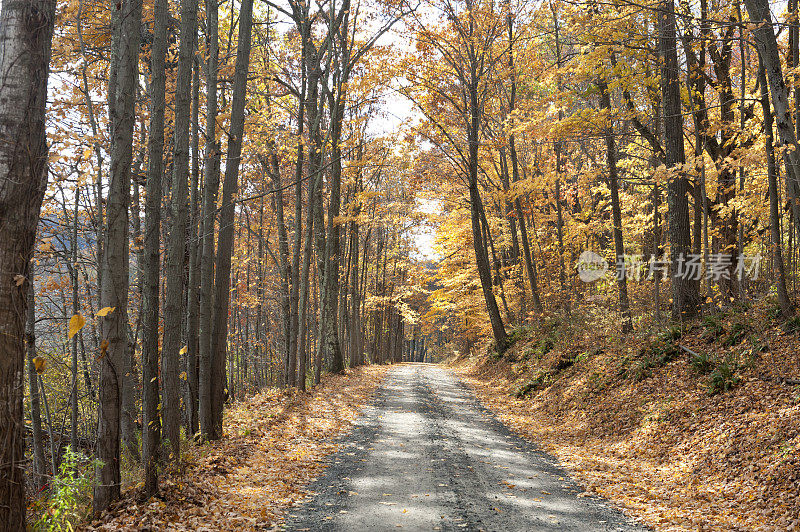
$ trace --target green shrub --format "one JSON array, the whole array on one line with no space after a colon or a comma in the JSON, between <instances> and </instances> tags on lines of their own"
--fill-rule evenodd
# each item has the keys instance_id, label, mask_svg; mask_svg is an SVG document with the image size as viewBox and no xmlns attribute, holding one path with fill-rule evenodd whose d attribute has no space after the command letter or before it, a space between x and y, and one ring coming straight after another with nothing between
<instances>
[{"instance_id":1,"label":"green shrub","mask_svg":"<svg viewBox=\"0 0 800 532\"><path fill-rule=\"evenodd\" d=\"M676 359L680 355L681 351L678 345L671 341L663 340L664 336L659 335L658 339L649 342L640 349L638 359L632 364L628 363L621 370L623 376L631 378L636 381L641 381L651 376L653 369L664 366L668 363Z\"/></svg>"},{"instance_id":2,"label":"green shrub","mask_svg":"<svg viewBox=\"0 0 800 532\"><path fill-rule=\"evenodd\" d=\"M549 353L554 348L555 344L554 338L548 336L540 339L536 344L536 348L539 356L543 356Z\"/></svg>"},{"instance_id":3,"label":"green shrub","mask_svg":"<svg viewBox=\"0 0 800 532\"><path fill-rule=\"evenodd\" d=\"M701 333L701 337L708 342L713 342L725 334L725 329L718 316L712 315L708 315L703 318L703 332Z\"/></svg>"},{"instance_id":4,"label":"green shrub","mask_svg":"<svg viewBox=\"0 0 800 532\"><path fill-rule=\"evenodd\" d=\"M640 355L641 357L653 359L658 364L663 365L676 359L680 355L681 351L679 347L674 343L661 340L658 340L647 343L640 351Z\"/></svg>"},{"instance_id":5,"label":"green shrub","mask_svg":"<svg viewBox=\"0 0 800 532\"><path fill-rule=\"evenodd\" d=\"M522 398L544 386L549 382L550 378L546 372L540 372L535 377L517 385L512 390L510 394L517 398Z\"/></svg>"},{"instance_id":6,"label":"green shrub","mask_svg":"<svg viewBox=\"0 0 800 532\"><path fill-rule=\"evenodd\" d=\"M743 323L737 322L732 325L729 332L723 341L723 345L730 347L737 345L749 334L749 327Z\"/></svg>"},{"instance_id":7,"label":"green shrub","mask_svg":"<svg viewBox=\"0 0 800 532\"><path fill-rule=\"evenodd\" d=\"M782 326L783 331L789 334L797 333L800 329L800 316L795 316L795 317L788 319Z\"/></svg>"},{"instance_id":8,"label":"green shrub","mask_svg":"<svg viewBox=\"0 0 800 532\"><path fill-rule=\"evenodd\" d=\"M510 347L517 342L530 336L533 329L529 326L521 326L512 330L508 337L508 342L507 346Z\"/></svg>"},{"instance_id":9,"label":"green shrub","mask_svg":"<svg viewBox=\"0 0 800 532\"><path fill-rule=\"evenodd\" d=\"M693 369L699 374L709 374L715 366L715 359L706 353L701 352L695 355L691 355L690 364Z\"/></svg>"},{"instance_id":10,"label":"green shrub","mask_svg":"<svg viewBox=\"0 0 800 532\"><path fill-rule=\"evenodd\" d=\"M707 387L708 395L714 395L725 392L731 389L739 383L741 379L737 374L737 366L731 359L727 358L719 364L710 375Z\"/></svg>"},{"instance_id":11,"label":"green shrub","mask_svg":"<svg viewBox=\"0 0 800 532\"><path fill-rule=\"evenodd\" d=\"M76 524L85 517L91 497L91 493L93 482L93 469L101 463L97 460L89 461L83 454L74 452L67 446L57 477L54 478L46 510L39 518L34 525L35 530L52 532L71 531L75 530Z\"/></svg>"},{"instance_id":12,"label":"green shrub","mask_svg":"<svg viewBox=\"0 0 800 532\"><path fill-rule=\"evenodd\" d=\"M782 309L780 305L775 301L771 301L770 305L766 312L767 317L771 320L779 320L782 316Z\"/></svg>"},{"instance_id":13,"label":"green shrub","mask_svg":"<svg viewBox=\"0 0 800 532\"><path fill-rule=\"evenodd\" d=\"M674 326L658 334L656 338L662 342L671 342L679 340L682 337L683 333L680 327Z\"/></svg>"},{"instance_id":14,"label":"green shrub","mask_svg":"<svg viewBox=\"0 0 800 532\"><path fill-rule=\"evenodd\" d=\"M628 377L632 378L636 382L644 380L652 375L652 370L655 366L654 361L648 357L637 361L630 367L626 374Z\"/></svg>"}]
</instances>

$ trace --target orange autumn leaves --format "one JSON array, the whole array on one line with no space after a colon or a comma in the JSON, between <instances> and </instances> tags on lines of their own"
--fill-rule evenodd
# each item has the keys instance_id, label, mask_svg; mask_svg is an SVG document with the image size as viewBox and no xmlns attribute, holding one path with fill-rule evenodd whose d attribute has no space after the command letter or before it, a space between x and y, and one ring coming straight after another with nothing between
<instances>
[{"instance_id":1,"label":"orange autumn leaves","mask_svg":"<svg viewBox=\"0 0 800 532\"><path fill-rule=\"evenodd\" d=\"M322 458L336 450L335 437L345 432L382 380L388 366L367 366L349 370L343 375L324 377L322 383L310 392L268 390L230 408L225 414L225 437L220 441L190 448L184 455L183 471L173 468L164 476L160 496L143 503L137 501L135 490L129 490L126 497L111 511L86 527L90 530L122 530L148 528L163 530L244 530L264 529L275 523L287 507L301 500L308 494L303 487L323 471Z\"/></svg>"}]
</instances>

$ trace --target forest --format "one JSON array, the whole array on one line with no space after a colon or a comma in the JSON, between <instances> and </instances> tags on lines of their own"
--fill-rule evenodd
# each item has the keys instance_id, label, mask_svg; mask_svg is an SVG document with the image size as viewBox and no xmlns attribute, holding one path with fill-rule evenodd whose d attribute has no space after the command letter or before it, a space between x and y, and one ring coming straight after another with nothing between
<instances>
[{"instance_id":1,"label":"forest","mask_svg":"<svg viewBox=\"0 0 800 532\"><path fill-rule=\"evenodd\" d=\"M335 447L328 440L346 433L362 407L409 378L449 387L449 378L399 365L434 361L452 369L507 426L557 457L573 475L645 525L657 529L789 529L800 526L800 313L800 1L733 0L80 0L1 0L0 21L0 526L7 530L166 528L190 514L177 486L194 485L197 501L222 500L220 480L249 459L241 438L284 452L259 470L274 493L248 506L204 514L182 529L260 529L280 522ZM242 495L248 474L240 469L230 489ZM686 502L668 501L669 486L683 486ZM234 510L255 521L218 521Z\"/></svg>"}]
</instances>

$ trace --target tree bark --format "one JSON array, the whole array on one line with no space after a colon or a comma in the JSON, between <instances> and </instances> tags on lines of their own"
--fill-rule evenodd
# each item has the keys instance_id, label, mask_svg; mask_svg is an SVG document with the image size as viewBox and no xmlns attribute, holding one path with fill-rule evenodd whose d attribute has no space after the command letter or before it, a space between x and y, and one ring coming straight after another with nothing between
<instances>
[{"instance_id":1,"label":"tree bark","mask_svg":"<svg viewBox=\"0 0 800 532\"><path fill-rule=\"evenodd\" d=\"M760 90L761 104L763 113L768 176L768 181L770 205L770 232L772 240L774 265L777 271L776 288L778 300L782 315L788 319L794 315L794 306L788 294L785 268L783 258L780 222L779 202L777 182L777 171L773 143L773 125L774 121L770 107L766 76L763 61L759 60L758 81Z\"/></svg>"},{"instance_id":2,"label":"tree bark","mask_svg":"<svg viewBox=\"0 0 800 532\"><path fill-rule=\"evenodd\" d=\"M699 292L696 280L688 278L678 271L679 260L686 260L691 251L689 213L687 194L688 184L683 170L675 167L685 163L685 156L683 140L683 120L680 96L679 67L677 55L675 14L673 0L663 0L659 14L659 52L662 59L661 76L661 85L667 169L676 175L671 176L667 187L669 204L669 229L672 269L673 319L684 319L697 315L699 308Z\"/></svg>"},{"instance_id":3,"label":"tree bark","mask_svg":"<svg viewBox=\"0 0 800 532\"><path fill-rule=\"evenodd\" d=\"M250 55L253 12L253 0L243 0L239 16L239 32L235 67L230 130L222 195L216 269L213 323L211 342L212 368L211 396L212 414L212 427L208 435L212 439L222 438L223 420L223 408L226 391L225 363L227 352L228 315L230 300L231 263L234 238L234 216L235 212L233 200L238 191L238 179L244 130L244 111Z\"/></svg>"},{"instance_id":4,"label":"tree bark","mask_svg":"<svg viewBox=\"0 0 800 532\"><path fill-rule=\"evenodd\" d=\"M156 0L154 6L154 35L151 53L150 69L152 78L151 89L151 106L149 130L147 189L145 209L145 220L142 304L142 380L143 392L142 401L143 419L142 442L142 457L144 469L144 493L150 497L158 491L158 454L161 441L161 419L159 415L159 308L161 209L164 139L166 67L168 9L167 0Z\"/></svg>"},{"instance_id":5,"label":"tree bark","mask_svg":"<svg viewBox=\"0 0 800 532\"><path fill-rule=\"evenodd\" d=\"M199 273L202 250L200 243L202 238L199 202L200 191L199 180L199 160L200 156L199 143L199 88L200 84L199 71L199 61L194 57L193 64L192 101L192 160L191 177L189 242L191 242L188 280L187 313L187 390L186 411L187 425L186 432L188 437L193 437L198 433L199 427L198 411L199 359L199 289Z\"/></svg>"},{"instance_id":6,"label":"tree bark","mask_svg":"<svg viewBox=\"0 0 800 532\"><path fill-rule=\"evenodd\" d=\"M617 269L617 279L620 315L622 315L622 332L626 334L634 331L627 288L627 271L625 265L625 255L622 228L622 219L619 193L618 174L614 133L610 113L607 118L608 122L605 128L606 154L608 173L608 183L611 196L614 244L615 242L615 254ZM600 90L601 108L610 112L611 106L609 90L607 82L601 79L597 83Z\"/></svg>"},{"instance_id":7,"label":"tree bark","mask_svg":"<svg viewBox=\"0 0 800 532\"><path fill-rule=\"evenodd\" d=\"M130 370L128 337L129 235L129 206L136 86L138 74L138 59L142 0L127 0L120 3L122 11L119 17L119 55L111 120L111 167L105 232L106 242L102 266L101 308L110 307L115 309L100 320L101 356L98 431L96 456L103 463L97 468L92 508L97 515L120 496L120 426L123 379Z\"/></svg>"},{"instance_id":8,"label":"tree bark","mask_svg":"<svg viewBox=\"0 0 800 532\"><path fill-rule=\"evenodd\" d=\"M793 219L800 236L800 203L798 199L798 192L800 188L800 155L798 151L798 144L789 109L788 92L782 70L781 62L775 33L773 27L768 0L744 0L751 21L757 25L752 32L765 72L769 87L780 144L788 149L783 153L786 167L787 190L792 207Z\"/></svg>"},{"instance_id":9,"label":"tree bark","mask_svg":"<svg viewBox=\"0 0 800 532\"><path fill-rule=\"evenodd\" d=\"M219 62L218 15L218 3L214 0L206 0L206 35L208 55L206 66L206 100L205 157L203 203L202 253L200 287L200 335L199 408L199 422L203 439L213 438L212 381L212 372L213 356L211 349L214 270L216 202L219 184L220 147L216 132L217 104L217 86Z\"/></svg>"},{"instance_id":10,"label":"tree bark","mask_svg":"<svg viewBox=\"0 0 800 532\"><path fill-rule=\"evenodd\" d=\"M47 473L43 437L41 415L40 392L34 359L37 355L35 329L35 293L33 279L33 271L29 275L29 286L27 298L27 315L25 336L27 353L27 365L29 384L30 405L33 439L33 453L34 457L33 468L34 485L40 491L46 483L46 477Z\"/></svg>"}]
</instances>

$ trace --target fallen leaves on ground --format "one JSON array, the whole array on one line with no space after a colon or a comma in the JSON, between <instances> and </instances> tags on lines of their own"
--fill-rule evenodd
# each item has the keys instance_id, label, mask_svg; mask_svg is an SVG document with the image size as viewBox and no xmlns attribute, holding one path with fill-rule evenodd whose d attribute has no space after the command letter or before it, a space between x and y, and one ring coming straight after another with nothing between
<instances>
[{"instance_id":1,"label":"fallen leaves on ground","mask_svg":"<svg viewBox=\"0 0 800 532\"><path fill-rule=\"evenodd\" d=\"M607 498L658 530L800 530L800 395L797 388L763 380L763 374L794 375L797 371L797 340L771 331L771 352L761 354L754 367L732 391L710 397L685 358L674 361L640 382L618 378L614 374L624 347L619 346L564 371L552 384L520 400L508 394L520 377L509 362L462 361L458 367L463 380L472 386L479 398L509 427L557 457L592 492Z\"/></svg>"},{"instance_id":2,"label":"fallen leaves on ground","mask_svg":"<svg viewBox=\"0 0 800 532\"><path fill-rule=\"evenodd\" d=\"M98 520L85 526L87 530L131 530L263 530L274 526L286 509L307 496L305 486L320 475L324 467L322 459L337 449L336 437L346 432L362 408L370 399L386 372L387 366L368 366L349 370L345 375L326 376L320 385L307 393L290 390L268 390L236 405L225 412L225 437L220 441L192 447L184 454L182 467L171 470L162 478L159 495L144 502L137 501L136 490L132 490Z\"/></svg>"}]
</instances>

